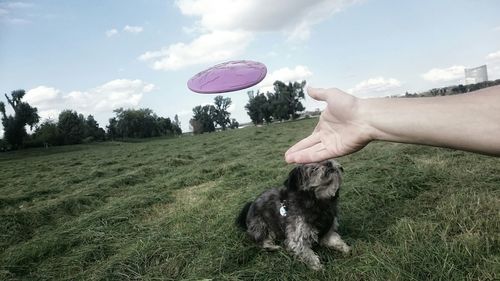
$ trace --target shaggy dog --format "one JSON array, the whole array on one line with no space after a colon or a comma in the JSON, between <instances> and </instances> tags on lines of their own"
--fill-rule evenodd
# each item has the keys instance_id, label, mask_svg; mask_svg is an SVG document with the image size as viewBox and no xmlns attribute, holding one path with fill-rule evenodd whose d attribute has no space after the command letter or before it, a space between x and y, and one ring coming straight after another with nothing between
<instances>
[{"instance_id":1,"label":"shaggy dog","mask_svg":"<svg viewBox=\"0 0 500 281\"><path fill-rule=\"evenodd\" d=\"M262 193L254 202L250 202L245 205L236 221L256 243L268 250L275 250L281 247L275 244L276 240L284 241L284 247L313 269L317 270L321 269L322 265L318 256L311 248L315 243L347 253L350 251L350 247L343 241L337 231L338 227L337 206L339 198L338 190L340 189L342 168L336 161L330 160L319 163L300 165L293 169L284 183L284 188L279 189L273 188Z\"/></svg>"}]
</instances>

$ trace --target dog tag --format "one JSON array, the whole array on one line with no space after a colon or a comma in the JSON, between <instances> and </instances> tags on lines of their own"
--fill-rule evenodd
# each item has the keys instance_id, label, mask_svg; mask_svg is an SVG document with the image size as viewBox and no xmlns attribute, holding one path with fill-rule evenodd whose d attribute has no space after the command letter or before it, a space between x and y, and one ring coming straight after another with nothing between
<instances>
[{"instance_id":1,"label":"dog tag","mask_svg":"<svg viewBox=\"0 0 500 281\"><path fill-rule=\"evenodd\" d=\"M280 208L279 212L280 210L280 215L282 216L286 216L287 214L287 212L283 203L282 202Z\"/></svg>"}]
</instances>

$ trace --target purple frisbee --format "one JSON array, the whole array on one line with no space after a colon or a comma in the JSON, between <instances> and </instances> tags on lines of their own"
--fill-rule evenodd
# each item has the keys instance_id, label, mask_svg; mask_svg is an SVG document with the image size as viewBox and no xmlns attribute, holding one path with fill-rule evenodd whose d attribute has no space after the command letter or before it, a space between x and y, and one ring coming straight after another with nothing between
<instances>
[{"instance_id":1,"label":"purple frisbee","mask_svg":"<svg viewBox=\"0 0 500 281\"><path fill-rule=\"evenodd\" d=\"M219 64L209 68L193 76L187 83L188 88L193 91L199 93L221 93L235 91L247 88L255 85L264 79L267 73L267 69L265 65L259 62L244 60L240 60L238 61L231 61Z\"/></svg>"}]
</instances>

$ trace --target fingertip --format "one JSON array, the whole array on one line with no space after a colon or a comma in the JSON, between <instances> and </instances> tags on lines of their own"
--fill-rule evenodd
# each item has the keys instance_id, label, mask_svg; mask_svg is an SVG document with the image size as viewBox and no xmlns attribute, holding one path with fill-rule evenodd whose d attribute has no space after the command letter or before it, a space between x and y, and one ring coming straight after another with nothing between
<instances>
[{"instance_id":1,"label":"fingertip","mask_svg":"<svg viewBox=\"0 0 500 281\"><path fill-rule=\"evenodd\" d=\"M310 93L315 91L318 89L314 87L308 85L306 88L307 93L310 95Z\"/></svg>"},{"instance_id":2,"label":"fingertip","mask_svg":"<svg viewBox=\"0 0 500 281\"><path fill-rule=\"evenodd\" d=\"M292 153L287 153L289 152L285 153L285 160L288 164L292 164L295 163L295 162L292 156Z\"/></svg>"},{"instance_id":3,"label":"fingertip","mask_svg":"<svg viewBox=\"0 0 500 281\"><path fill-rule=\"evenodd\" d=\"M323 150L314 150L314 148L309 148L309 149L301 151L296 152L289 155L286 157L288 163L305 164L319 162L336 157L338 155L332 154L326 150L322 149Z\"/></svg>"},{"instance_id":4,"label":"fingertip","mask_svg":"<svg viewBox=\"0 0 500 281\"><path fill-rule=\"evenodd\" d=\"M303 153L295 153L288 155L287 159L287 163L292 164L301 164L309 162L304 158L306 158Z\"/></svg>"},{"instance_id":5,"label":"fingertip","mask_svg":"<svg viewBox=\"0 0 500 281\"><path fill-rule=\"evenodd\" d=\"M289 157L290 159L290 155L289 151L286 151L284 155L285 160L288 162Z\"/></svg>"},{"instance_id":6,"label":"fingertip","mask_svg":"<svg viewBox=\"0 0 500 281\"><path fill-rule=\"evenodd\" d=\"M314 99L317 100L321 101L325 101L326 100L326 96L325 89L319 88L308 87L307 90L308 95Z\"/></svg>"}]
</instances>

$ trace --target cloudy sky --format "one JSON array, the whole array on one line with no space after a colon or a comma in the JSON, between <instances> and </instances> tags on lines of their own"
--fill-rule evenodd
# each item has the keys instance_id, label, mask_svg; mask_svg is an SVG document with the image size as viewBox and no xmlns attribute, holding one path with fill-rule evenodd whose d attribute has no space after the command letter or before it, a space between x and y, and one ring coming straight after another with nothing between
<instances>
[{"instance_id":1,"label":"cloudy sky","mask_svg":"<svg viewBox=\"0 0 500 281\"><path fill-rule=\"evenodd\" d=\"M195 94L187 89L186 82L193 75L211 65L233 59L249 59L262 62L268 66L268 77L252 90L269 89L274 80L292 81L306 79L310 85L321 87L338 87L360 97L384 96L424 90L463 82L463 68L487 64L490 80L500 78L500 0L427 0L401 1L391 0L177 0L122 1L118 0L86 1L43 0L31 1L0 1L0 93L8 93L16 89L26 89L26 100L38 108L41 116L55 118L62 109L72 109L85 114L93 114L103 127L113 115L112 110L119 107L132 108L149 107L161 116L172 117L178 113L184 130L188 130L188 122L194 106L213 102L214 95ZM249 101L245 90L224 95L233 99L232 114L240 123L249 121L243 106ZM306 100L307 109L323 108L321 104Z\"/></svg>"}]
</instances>

